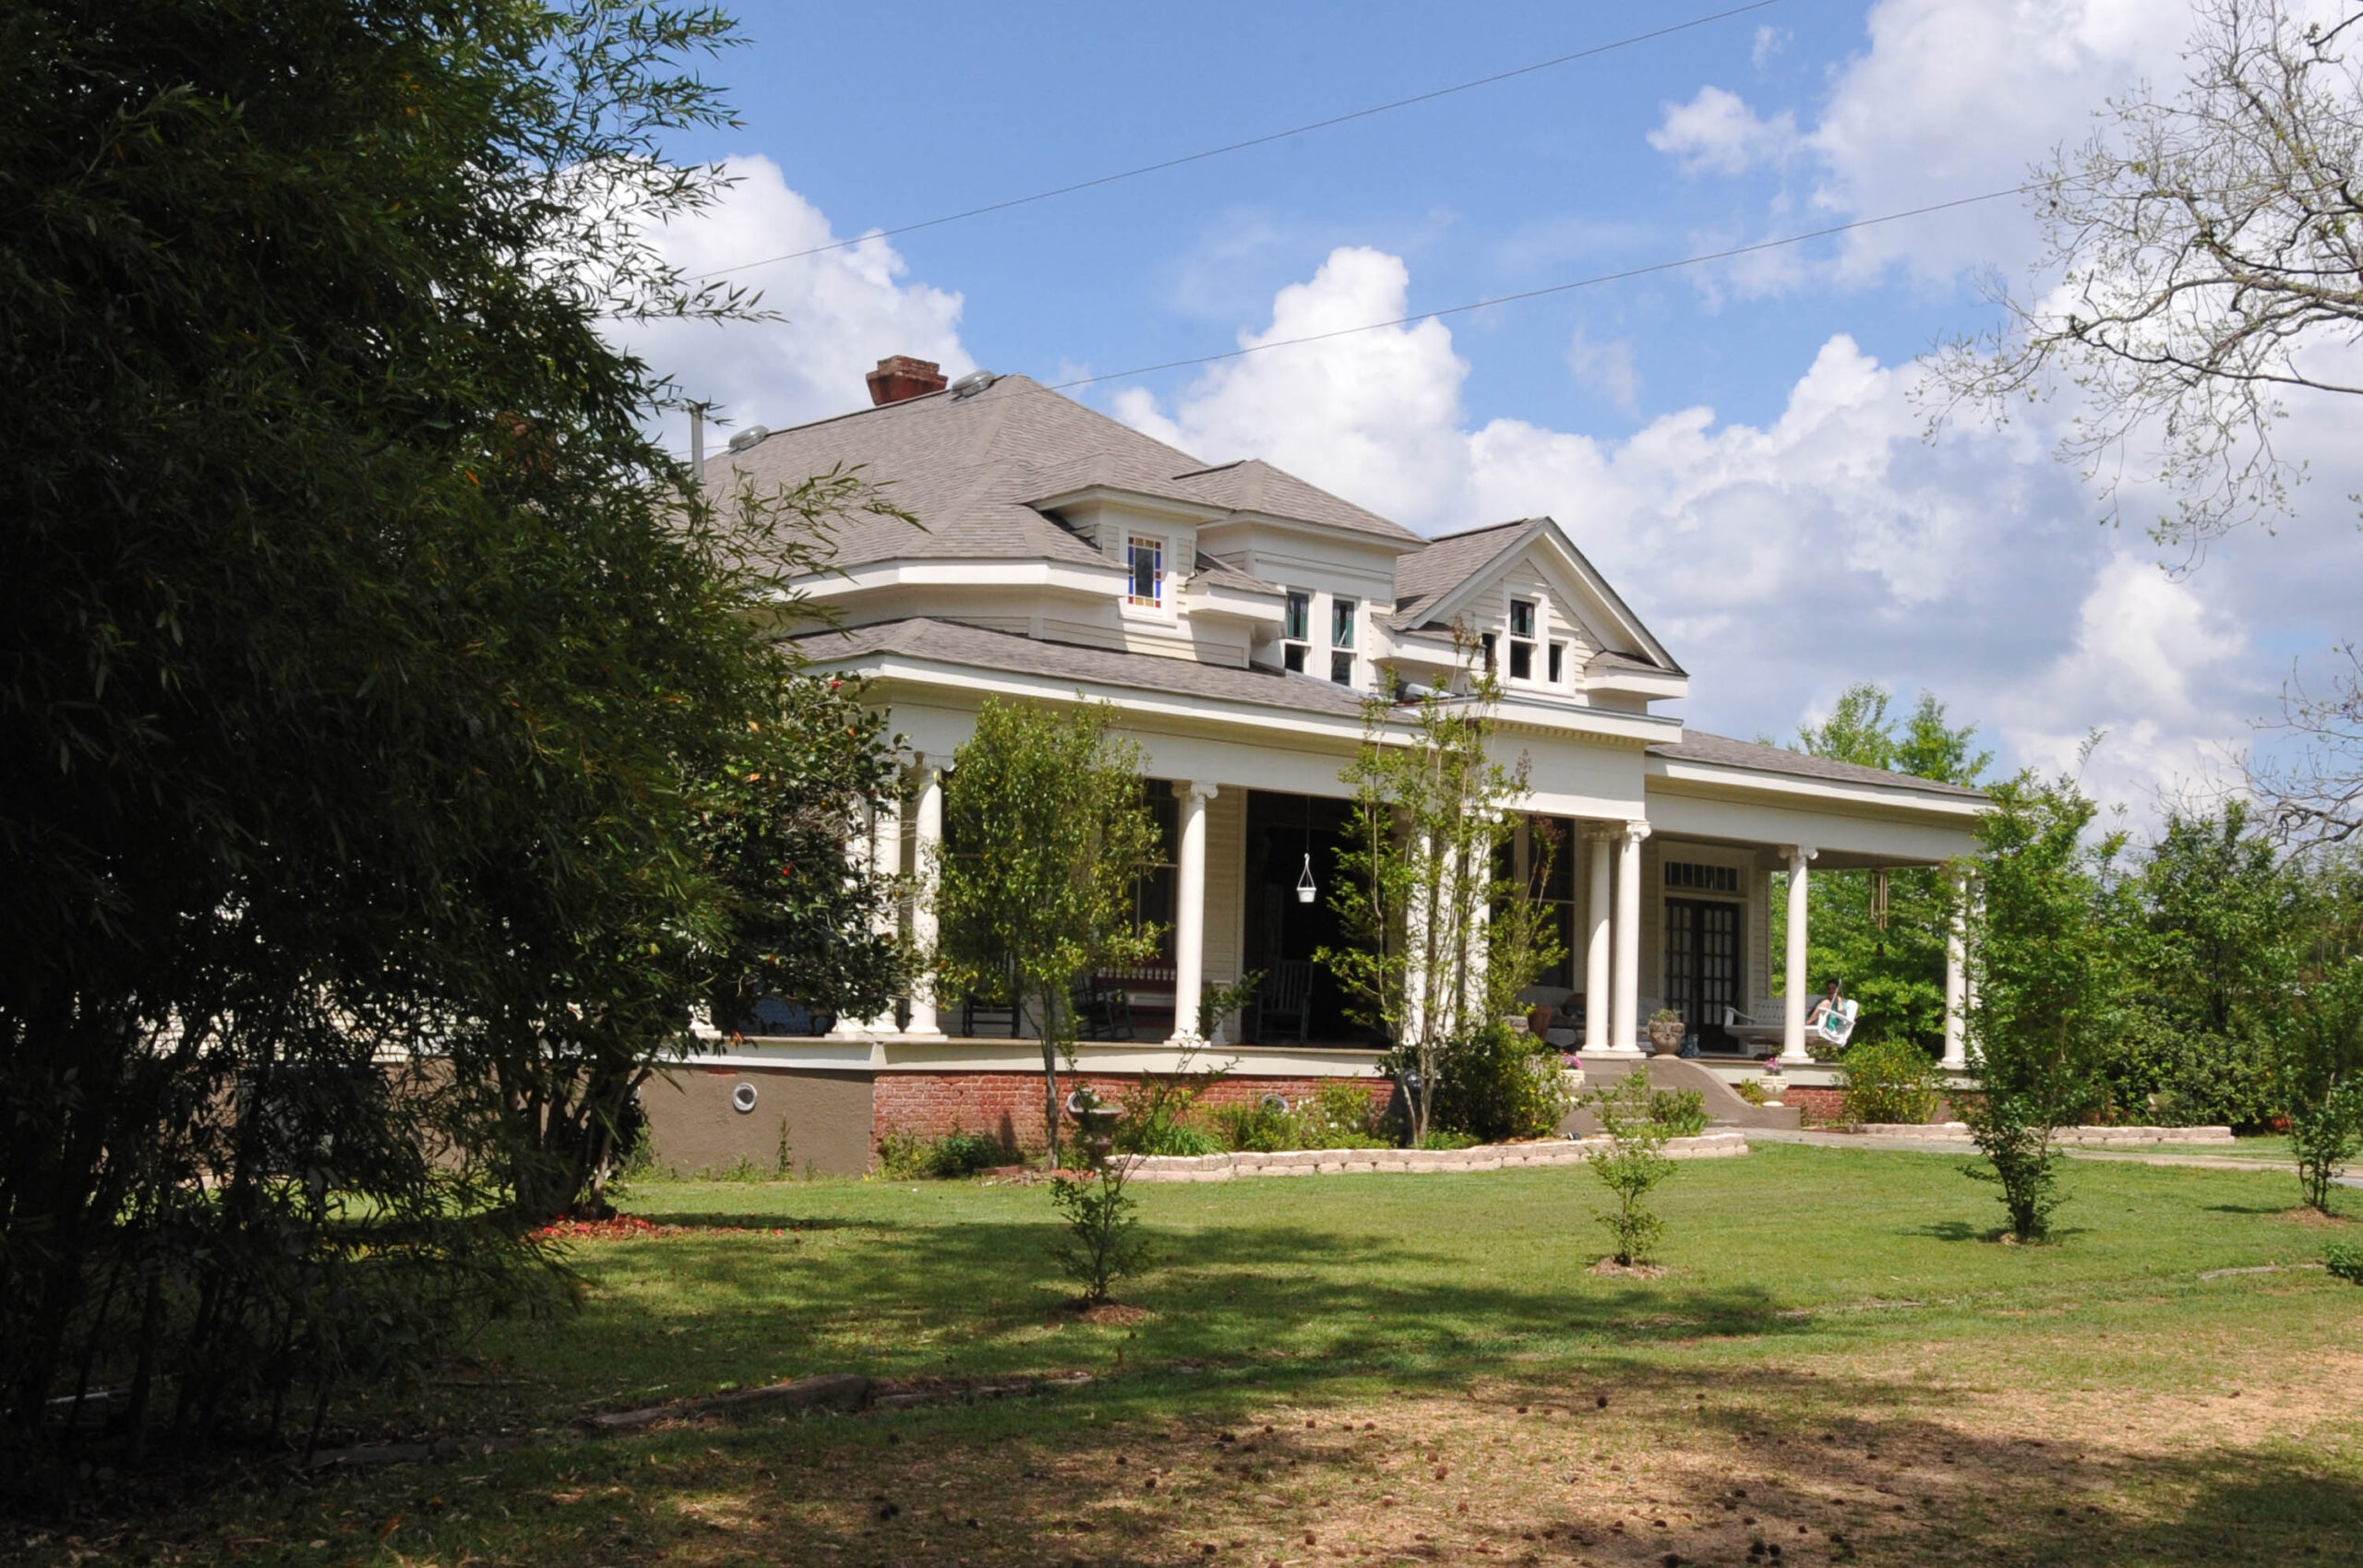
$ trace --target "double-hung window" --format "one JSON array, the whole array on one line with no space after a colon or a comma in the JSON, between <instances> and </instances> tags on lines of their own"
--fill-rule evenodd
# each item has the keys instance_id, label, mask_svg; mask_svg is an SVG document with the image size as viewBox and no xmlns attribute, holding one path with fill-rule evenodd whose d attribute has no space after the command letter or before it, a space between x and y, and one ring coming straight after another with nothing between
<instances>
[{"instance_id":1,"label":"double-hung window","mask_svg":"<svg viewBox=\"0 0 2363 1568\"><path fill-rule=\"evenodd\" d=\"M1357 601L1336 597L1332 602L1332 651L1330 664L1330 678L1334 683L1350 686L1353 682L1358 639Z\"/></svg>"},{"instance_id":2,"label":"double-hung window","mask_svg":"<svg viewBox=\"0 0 2363 1568\"><path fill-rule=\"evenodd\" d=\"M1134 605L1160 608L1164 606L1166 581L1163 541L1158 537L1130 536L1128 546L1128 562L1130 580L1128 601Z\"/></svg>"},{"instance_id":3,"label":"double-hung window","mask_svg":"<svg viewBox=\"0 0 2363 1568\"><path fill-rule=\"evenodd\" d=\"M1310 639L1310 593L1290 590L1287 594L1282 635L1284 667L1289 672L1303 673L1306 667Z\"/></svg>"},{"instance_id":4,"label":"double-hung window","mask_svg":"<svg viewBox=\"0 0 2363 1568\"><path fill-rule=\"evenodd\" d=\"M1538 617L1538 606L1535 601L1513 599L1509 603L1510 616L1509 674L1512 679L1526 680L1533 678Z\"/></svg>"}]
</instances>

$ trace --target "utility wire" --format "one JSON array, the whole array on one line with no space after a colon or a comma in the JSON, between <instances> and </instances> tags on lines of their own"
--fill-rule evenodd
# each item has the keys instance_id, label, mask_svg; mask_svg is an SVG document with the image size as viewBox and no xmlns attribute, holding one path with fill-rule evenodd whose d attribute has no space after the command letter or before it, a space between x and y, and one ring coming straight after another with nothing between
<instances>
[{"instance_id":1,"label":"utility wire","mask_svg":"<svg viewBox=\"0 0 2363 1568\"><path fill-rule=\"evenodd\" d=\"M1218 363L1269 350L1318 342L1369 331L1410 325L1516 303L1792 246L1817 239L2018 196L2057 182L2038 181L1707 253L1698 254L1429 311L1286 339L1272 340L1205 355L1179 359L1074 378L1044 387L1046 391L1057 391L1103 381Z\"/></svg>"},{"instance_id":2,"label":"utility wire","mask_svg":"<svg viewBox=\"0 0 2363 1568\"><path fill-rule=\"evenodd\" d=\"M799 250L736 264L697 276L696 281L708 281L762 267L856 246L874 238L887 238L995 213L1222 156L1482 88L1695 29L1777 5L1781 0L1752 0L1743 5L1481 78L1194 152L997 202Z\"/></svg>"}]
</instances>

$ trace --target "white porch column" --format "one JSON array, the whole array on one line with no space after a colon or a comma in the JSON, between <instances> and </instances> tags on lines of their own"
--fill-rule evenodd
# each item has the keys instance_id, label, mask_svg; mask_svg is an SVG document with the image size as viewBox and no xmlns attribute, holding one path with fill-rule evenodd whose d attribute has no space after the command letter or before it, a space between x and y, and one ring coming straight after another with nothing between
<instances>
[{"instance_id":1,"label":"white porch column","mask_svg":"<svg viewBox=\"0 0 2363 1568\"><path fill-rule=\"evenodd\" d=\"M1783 846L1788 859L1787 915L1783 1047L1781 1059L1798 1063L1811 1060L1805 1047L1805 1020L1811 999L1807 996L1808 913L1808 863L1817 856L1817 848L1805 845Z\"/></svg>"},{"instance_id":2,"label":"white porch column","mask_svg":"<svg viewBox=\"0 0 2363 1568\"><path fill-rule=\"evenodd\" d=\"M1605 1049L1611 1043L1613 841L1611 832L1602 826L1586 830L1583 837L1589 862L1585 959L1586 1010L1585 1051Z\"/></svg>"},{"instance_id":3,"label":"white porch column","mask_svg":"<svg viewBox=\"0 0 2363 1568\"><path fill-rule=\"evenodd\" d=\"M1218 793L1217 785L1191 780L1180 785L1181 802L1177 873L1175 949L1175 1020L1173 1043L1200 1039L1197 1016L1204 979L1206 803Z\"/></svg>"},{"instance_id":4,"label":"white porch column","mask_svg":"<svg viewBox=\"0 0 2363 1568\"><path fill-rule=\"evenodd\" d=\"M911 922L912 942L923 965L932 960L940 928L936 903L938 867L942 837L943 784L942 768L920 756L916 772L914 886ZM940 1036L942 1033L933 976L924 970L914 978L910 999L911 1015L908 1033L915 1035Z\"/></svg>"},{"instance_id":5,"label":"white porch column","mask_svg":"<svg viewBox=\"0 0 2363 1568\"><path fill-rule=\"evenodd\" d=\"M874 809L869 852L872 868L888 877L900 875L902 842L902 804L899 779L894 797L879 803ZM898 1031L895 1003L890 999L883 1011L859 1026L871 1035L893 1035ZM877 919L874 928L890 939L900 933L900 902L896 899Z\"/></svg>"},{"instance_id":6,"label":"white porch column","mask_svg":"<svg viewBox=\"0 0 2363 1568\"><path fill-rule=\"evenodd\" d=\"M1967 997L1965 944L1967 880L1963 872L1950 873L1951 910L1949 917L1946 948L1944 1047L1941 1065L1950 1070L1966 1067L1966 1026Z\"/></svg>"},{"instance_id":7,"label":"white porch column","mask_svg":"<svg viewBox=\"0 0 2363 1568\"><path fill-rule=\"evenodd\" d=\"M1619 842L1614 937L1614 971L1609 1050L1621 1055L1638 1056L1638 997L1641 907L1641 845L1650 830L1646 820L1625 823Z\"/></svg>"}]
</instances>

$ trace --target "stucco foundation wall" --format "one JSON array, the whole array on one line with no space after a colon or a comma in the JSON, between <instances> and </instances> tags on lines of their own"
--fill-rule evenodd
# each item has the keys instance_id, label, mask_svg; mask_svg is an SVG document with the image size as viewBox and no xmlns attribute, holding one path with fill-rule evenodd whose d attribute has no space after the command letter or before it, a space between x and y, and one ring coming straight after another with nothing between
<instances>
[{"instance_id":1,"label":"stucco foundation wall","mask_svg":"<svg viewBox=\"0 0 2363 1568\"><path fill-rule=\"evenodd\" d=\"M880 1073L875 1082L872 1143L892 1133L931 1139L957 1131L990 1132L1016 1148L1034 1153L1047 1146L1043 1119L1043 1080L1038 1072L990 1072L930 1073ZM1251 1102L1277 1092L1292 1104L1315 1094L1324 1083L1348 1082L1365 1090L1383 1109L1391 1105L1394 1085L1390 1080L1234 1075L1211 1085L1199 1103L1207 1106ZM1086 1082L1101 1096L1117 1100L1138 1084L1137 1074L1060 1074L1062 1094Z\"/></svg>"},{"instance_id":2,"label":"stucco foundation wall","mask_svg":"<svg viewBox=\"0 0 2363 1568\"><path fill-rule=\"evenodd\" d=\"M767 1172L779 1170L785 1137L787 1173L860 1174L871 1164L872 1086L869 1073L692 1067L650 1080L641 1093L658 1166L682 1174L731 1169L746 1159ZM753 1110L739 1113L731 1099L742 1083L756 1090Z\"/></svg>"}]
</instances>

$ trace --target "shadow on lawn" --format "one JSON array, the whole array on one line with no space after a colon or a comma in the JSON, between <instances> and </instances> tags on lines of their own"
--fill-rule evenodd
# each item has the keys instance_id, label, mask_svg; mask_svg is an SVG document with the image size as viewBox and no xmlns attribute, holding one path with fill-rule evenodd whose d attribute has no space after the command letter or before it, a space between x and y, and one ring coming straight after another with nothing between
<instances>
[{"instance_id":1,"label":"shadow on lawn","mask_svg":"<svg viewBox=\"0 0 2363 1568\"><path fill-rule=\"evenodd\" d=\"M405 1550L495 1549L513 1562L575 1562L604 1528L607 1561L842 1564L1235 1563L1347 1558L1615 1563L1866 1563L2282 1564L2342 1560L2363 1527L2363 1487L2293 1444L2201 1451L2113 1424L2081 1430L2033 1407L1980 1418L1920 1383L1772 1368L1675 1370L1612 1353L1550 1375L1405 1381L1397 1396L1327 1400L1285 1375L1184 1392L1128 1380L1049 1399L981 1408L882 1413L861 1420L785 1419L673 1430L549 1456L546 1502L524 1477L517 1514L539 1508L544 1525L496 1541L440 1527Z\"/></svg>"},{"instance_id":2,"label":"shadow on lawn","mask_svg":"<svg viewBox=\"0 0 2363 1568\"><path fill-rule=\"evenodd\" d=\"M1151 1266L1119 1293L1153 1315L1130 1330L1094 1328L1057 1310L1071 1294L1048 1262L1061 1228L1052 1222L973 1221L901 1230L805 1254L683 1237L659 1243L666 1287L701 1306L699 1342L708 1352L742 1334L776 1359L787 1327L808 1337L794 1354L799 1371L842 1370L851 1347L870 1359L849 1363L874 1373L987 1373L1110 1364L1120 1347L1126 1365L1306 1361L1310 1377L1467 1361L1473 1356L1513 1354L1529 1346L1800 1333L1769 1293L1755 1284L1590 1283L1578 1289L1505 1286L1468 1277L1467 1261L1396 1239L1278 1225L1148 1233L1155 1250ZM608 1311L589 1314L569 1331L595 1337L607 1328L637 1330L642 1309L621 1299ZM690 1360L650 1376L728 1378L710 1359ZM626 1266L654 1274L655 1258L638 1251ZM942 1327L945 1340L912 1331Z\"/></svg>"}]
</instances>

